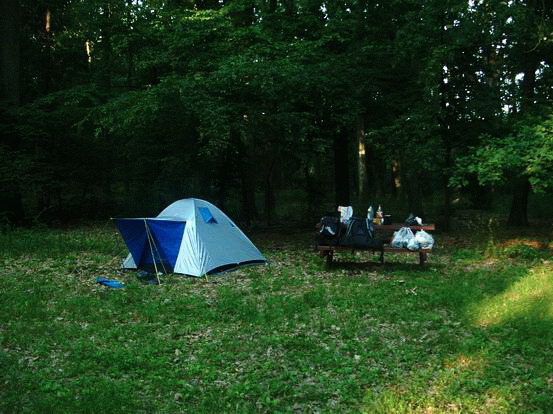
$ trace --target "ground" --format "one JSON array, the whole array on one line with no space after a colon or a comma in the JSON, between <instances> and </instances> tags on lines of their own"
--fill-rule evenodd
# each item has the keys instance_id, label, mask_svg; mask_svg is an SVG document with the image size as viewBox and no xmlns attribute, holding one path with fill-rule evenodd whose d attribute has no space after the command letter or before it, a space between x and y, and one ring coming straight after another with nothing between
<instances>
[{"instance_id":1,"label":"ground","mask_svg":"<svg viewBox=\"0 0 553 414\"><path fill-rule=\"evenodd\" d=\"M549 239L542 235L522 238L512 234L436 234L437 247L426 266L420 268L414 255L387 256L387 264L379 266L376 256L342 254L330 269L313 251L313 235L308 231L275 230L253 234L254 241L272 263L267 266L256 266L205 280L168 274L160 286L143 284L133 272L120 272L119 265L125 254L125 247L113 228L107 225L60 230L13 230L0 235L0 265L3 271L0 292L0 412L280 412L457 413L553 412L553 268ZM95 285L96 277L118 278L127 285L123 290Z\"/></svg>"}]
</instances>

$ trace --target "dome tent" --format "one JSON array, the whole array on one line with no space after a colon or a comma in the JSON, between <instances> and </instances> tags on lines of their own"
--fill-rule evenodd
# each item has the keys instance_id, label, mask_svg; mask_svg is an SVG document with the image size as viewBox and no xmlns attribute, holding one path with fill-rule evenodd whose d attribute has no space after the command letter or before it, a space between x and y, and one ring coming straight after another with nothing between
<instances>
[{"instance_id":1,"label":"dome tent","mask_svg":"<svg viewBox=\"0 0 553 414\"><path fill-rule=\"evenodd\" d=\"M123 267L129 269L141 269L149 271L154 269L195 276L201 276L232 269L242 265L257 264L266 264L267 260L247 237L230 218L214 205L204 200L190 198L176 201L163 210L156 218L118 218L114 220L129 250L129 254L123 263Z\"/></svg>"}]
</instances>

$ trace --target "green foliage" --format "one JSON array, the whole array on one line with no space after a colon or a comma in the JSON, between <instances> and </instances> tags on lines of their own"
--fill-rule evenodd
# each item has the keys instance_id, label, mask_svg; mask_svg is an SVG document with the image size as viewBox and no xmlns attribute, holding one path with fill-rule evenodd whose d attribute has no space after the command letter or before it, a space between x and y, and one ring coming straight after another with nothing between
<instances>
[{"instance_id":1,"label":"green foliage","mask_svg":"<svg viewBox=\"0 0 553 414\"><path fill-rule=\"evenodd\" d=\"M523 244L515 245L503 249L502 253L508 257L517 259L530 260L545 259L551 255L550 252L545 251L545 250Z\"/></svg>"},{"instance_id":2,"label":"green foliage","mask_svg":"<svg viewBox=\"0 0 553 414\"><path fill-rule=\"evenodd\" d=\"M481 184L499 184L507 182L510 176L524 176L528 177L535 191L544 191L550 189L553 184L553 172L552 168L553 154L553 117L549 117L539 119L530 119L517 125L514 134L501 139L489 136L482 137L482 146L473 148L469 156L462 158L458 161L458 173L452 180L452 184L458 186L467 185L467 175L474 174Z\"/></svg>"},{"instance_id":3,"label":"green foliage","mask_svg":"<svg viewBox=\"0 0 553 414\"><path fill-rule=\"evenodd\" d=\"M428 198L445 187L456 159L461 167L451 180L456 187L478 179L484 186L507 182L526 174L536 190L550 191L551 122L544 119L514 124L520 113L529 114L551 101L550 10L539 2L398 1L325 3L317 0L279 1L237 0L220 2L211 0L176 2L158 1L85 1L23 2L20 33L22 104L17 110L1 109L1 156L9 161L0 166L0 192L14 195L3 203L6 217L20 209L30 222L69 217L68 211L80 211L82 216L102 218L113 211L130 213L142 198L144 210L153 211L171 199L195 195L248 210L255 216L256 198L263 198L267 217L277 202L283 202L293 180L312 212L329 198L327 189L342 169L345 177L358 176L358 133L364 132L372 195L389 190L392 162L399 161L408 199L418 191ZM47 11L51 24L48 32L45 26ZM353 180L343 185L355 188ZM422 177L426 184L420 192Z\"/></svg>"}]
</instances>

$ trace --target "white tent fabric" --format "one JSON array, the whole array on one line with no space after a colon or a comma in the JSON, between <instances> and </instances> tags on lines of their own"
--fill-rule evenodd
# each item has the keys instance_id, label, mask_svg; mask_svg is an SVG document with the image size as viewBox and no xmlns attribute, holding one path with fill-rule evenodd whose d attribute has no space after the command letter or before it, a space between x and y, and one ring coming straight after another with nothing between
<instances>
[{"instance_id":1,"label":"white tent fabric","mask_svg":"<svg viewBox=\"0 0 553 414\"><path fill-rule=\"evenodd\" d=\"M226 270L235 266L253 263L267 263L266 259L255 246L230 218L214 205L204 200L191 198L176 201L163 210L155 219L171 221L185 221L186 223L176 262L173 272L195 276L201 276L222 268ZM130 253L123 263L123 268L132 269L138 268Z\"/></svg>"}]
</instances>

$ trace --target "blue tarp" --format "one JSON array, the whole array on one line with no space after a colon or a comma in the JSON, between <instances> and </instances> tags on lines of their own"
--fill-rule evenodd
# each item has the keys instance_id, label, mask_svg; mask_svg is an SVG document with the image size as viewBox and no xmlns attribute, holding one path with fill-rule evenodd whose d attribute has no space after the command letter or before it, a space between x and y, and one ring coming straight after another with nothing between
<instances>
[{"instance_id":1,"label":"blue tarp","mask_svg":"<svg viewBox=\"0 0 553 414\"><path fill-rule=\"evenodd\" d=\"M141 268L146 270L150 270L154 263L152 255L153 250L156 265L164 267L169 271L172 271L176 263L185 227L186 222L181 221L146 219L115 219L116 224L132 256L137 268ZM148 239L147 227L151 236L151 248Z\"/></svg>"},{"instance_id":2,"label":"blue tarp","mask_svg":"<svg viewBox=\"0 0 553 414\"><path fill-rule=\"evenodd\" d=\"M113 288L124 288L124 284L121 282L115 279L111 280L104 278L97 278L96 281L99 284Z\"/></svg>"}]
</instances>

